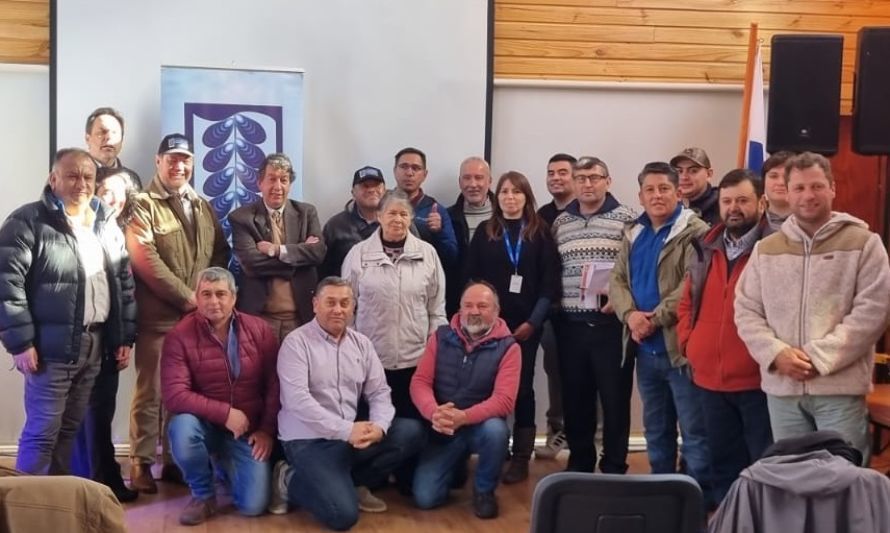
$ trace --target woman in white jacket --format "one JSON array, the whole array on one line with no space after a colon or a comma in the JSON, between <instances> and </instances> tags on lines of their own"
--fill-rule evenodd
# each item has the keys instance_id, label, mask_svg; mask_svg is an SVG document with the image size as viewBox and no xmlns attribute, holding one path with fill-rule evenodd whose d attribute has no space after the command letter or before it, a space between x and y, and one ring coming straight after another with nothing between
<instances>
[{"instance_id":1,"label":"woman in white jacket","mask_svg":"<svg viewBox=\"0 0 890 533\"><path fill-rule=\"evenodd\" d=\"M409 385L428 338L440 325L448 324L444 308L445 296L445 281L443 269L434 248L409 232L413 214L412 206L403 192L389 191L381 200L377 211L380 228L367 239L355 245L345 257L342 267L342 276L351 282L357 303L354 328L370 338L384 367L397 417L421 418L410 398Z\"/></svg>"}]
</instances>

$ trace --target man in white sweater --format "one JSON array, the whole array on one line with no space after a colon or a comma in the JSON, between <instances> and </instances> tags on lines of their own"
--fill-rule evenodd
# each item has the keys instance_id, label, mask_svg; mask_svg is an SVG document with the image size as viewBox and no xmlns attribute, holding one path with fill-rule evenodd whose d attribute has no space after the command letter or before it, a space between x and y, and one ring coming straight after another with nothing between
<instances>
[{"instance_id":1,"label":"man in white sweater","mask_svg":"<svg viewBox=\"0 0 890 533\"><path fill-rule=\"evenodd\" d=\"M735 302L735 319L739 335L761 367L762 387L767 394L772 430L776 440L824 429L836 430L862 452L866 465L869 456L866 396L870 388L875 343L887 326L890 303L890 268L886 251L880 237L869 230L864 222L847 214L831 211L835 185L828 160L821 155L804 153L790 158L785 167L785 177L792 214L782 225L780 231L764 239L757 244L737 286Z\"/></svg>"}]
</instances>

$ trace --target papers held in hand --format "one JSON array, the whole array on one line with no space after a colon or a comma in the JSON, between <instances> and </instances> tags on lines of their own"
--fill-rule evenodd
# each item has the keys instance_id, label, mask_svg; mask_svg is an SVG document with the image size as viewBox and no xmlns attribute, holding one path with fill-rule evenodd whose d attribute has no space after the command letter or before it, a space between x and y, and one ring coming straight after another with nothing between
<instances>
[{"instance_id":1,"label":"papers held in hand","mask_svg":"<svg viewBox=\"0 0 890 533\"><path fill-rule=\"evenodd\" d=\"M614 262L605 262L593 261L586 264L582 269L580 283L580 300L582 308L595 310L599 311L604 307L607 301L609 282L612 270L614 266Z\"/></svg>"}]
</instances>

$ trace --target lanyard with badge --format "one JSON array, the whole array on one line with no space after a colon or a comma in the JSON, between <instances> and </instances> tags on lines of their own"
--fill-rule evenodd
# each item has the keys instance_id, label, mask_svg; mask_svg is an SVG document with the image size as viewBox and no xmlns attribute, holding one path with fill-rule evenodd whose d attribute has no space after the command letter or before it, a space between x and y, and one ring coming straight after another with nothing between
<instances>
[{"instance_id":1,"label":"lanyard with badge","mask_svg":"<svg viewBox=\"0 0 890 533\"><path fill-rule=\"evenodd\" d=\"M514 273L510 276L509 291L511 293L519 294L521 291L523 278L518 273L518 266L523 242L522 235L525 226L524 222L520 227L515 248L510 241L509 231L504 227L503 235L507 256L514 268Z\"/></svg>"}]
</instances>

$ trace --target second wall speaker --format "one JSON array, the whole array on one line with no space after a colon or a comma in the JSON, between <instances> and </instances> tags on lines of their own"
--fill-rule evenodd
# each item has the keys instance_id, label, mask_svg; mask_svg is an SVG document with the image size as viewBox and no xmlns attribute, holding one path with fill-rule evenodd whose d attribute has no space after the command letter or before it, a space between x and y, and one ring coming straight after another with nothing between
<instances>
[{"instance_id":1,"label":"second wall speaker","mask_svg":"<svg viewBox=\"0 0 890 533\"><path fill-rule=\"evenodd\" d=\"M890 28L884 27L861 28L858 33L857 54L854 83L852 145L855 152L868 155L890 154Z\"/></svg>"}]
</instances>

